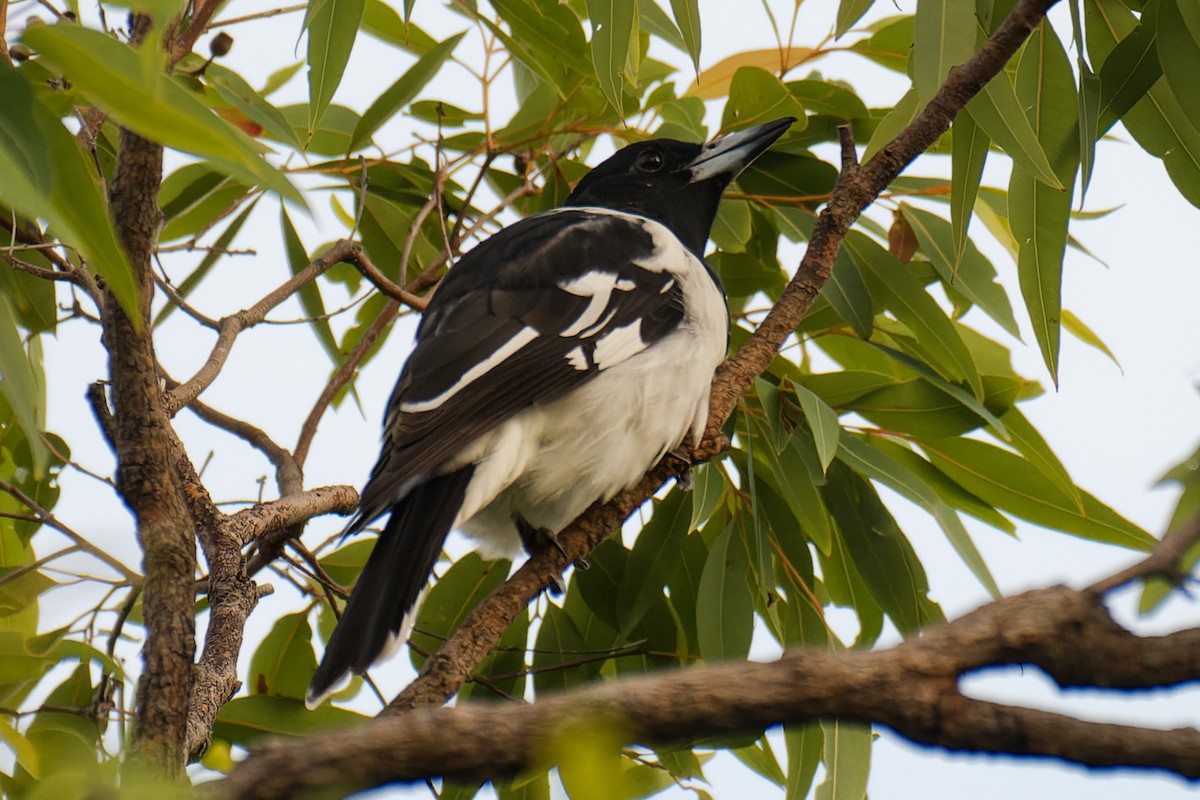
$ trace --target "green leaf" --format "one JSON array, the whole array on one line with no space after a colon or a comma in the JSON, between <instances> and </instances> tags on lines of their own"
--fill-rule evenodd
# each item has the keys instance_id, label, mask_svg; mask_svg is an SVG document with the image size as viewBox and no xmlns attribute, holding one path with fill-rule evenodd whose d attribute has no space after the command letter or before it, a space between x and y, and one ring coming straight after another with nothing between
<instances>
[{"instance_id":1,"label":"green leaf","mask_svg":"<svg viewBox=\"0 0 1200 800\"><path fill-rule=\"evenodd\" d=\"M868 30L872 31L872 35L851 45L850 49L870 60L901 74L905 73L914 41L914 14L904 14L883 19L869 25ZM915 87L911 92L915 105Z\"/></svg>"},{"instance_id":2,"label":"green leaf","mask_svg":"<svg viewBox=\"0 0 1200 800\"><path fill-rule=\"evenodd\" d=\"M538 630L533 656L533 681L536 694L540 698L553 692L565 690L591 681L599 674L603 659L587 651L587 643L569 615L558 606L548 605Z\"/></svg>"},{"instance_id":3,"label":"green leaf","mask_svg":"<svg viewBox=\"0 0 1200 800\"><path fill-rule=\"evenodd\" d=\"M1147 6L1146 14L1150 16L1154 28L1159 59L1167 85L1194 129L1200 129L1200 84L1196 79L1200 72L1200 15L1188 0L1181 4L1176 0L1159 0Z\"/></svg>"},{"instance_id":4,"label":"green leaf","mask_svg":"<svg viewBox=\"0 0 1200 800\"><path fill-rule=\"evenodd\" d=\"M795 393L815 438L817 452L823 473L837 454L839 440L842 432L838 419L838 414L816 394L802 385L795 385Z\"/></svg>"},{"instance_id":5,"label":"green leaf","mask_svg":"<svg viewBox=\"0 0 1200 800\"><path fill-rule=\"evenodd\" d=\"M255 695L268 695L301 699L305 697L309 682L317 664L311 641L312 632L307 613L294 613L280 617L258 647L251 659L248 682L249 691Z\"/></svg>"},{"instance_id":6,"label":"green leaf","mask_svg":"<svg viewBox=\"0 0 1200 800\"><path fill-rule=\"evenodd\" d=\"M1079 489L1072 480L1067 470L1052 450L1040 433L1029 421L1018 408L1013 407L1002 416L1009 442L1043 475L1051 480L1068 498L1072 500L1079 511L1084 511L1083 501Z\"/></svg>"},{"instance_id":7,"label":"green leaf","mask_svg":"<svg viewBox=\"0 0 1200 800\"><path fill-rule=\"evenodd\" d=\"M838 9L835 28L835 38L839 38L852 28L870 8L874 4L874 0L841 0Z\"/></svg>"},{"instance_id":8,"label":"green leaf","mask_svg":"<svg viewBox=\"0 0 1200 800\"><path fill-rule=\"evenodd\" d=\"M1081 341L1098 350L1104 354L1120 368L1120 363L1115 355L1098 335L1072 312L1066 309L1061 309L1061 318L1063 327Z\"/></svg>"},{"instance_id":9,"label":"green leaf","mask_svg":"<svg viewBox=\"0 0 1200 800\"><path fill-rule=\"evenodd\" d=\"M639 533L628 558L617 599L617 611L621 636L628 636L639 623L653 602L662 597L668 571L673 563L672 558L689 532L689 524L692 509L685 492L675 488L662 500L655 503L652 517Z\"/></svg>"},{"instance_id":10,"label":"green leaf","mask_svg":"<svg viewBox=\"0 0 1200 800\"><path fill-rule=\"evenodd\" d=\"M1087 539L1146 551L1157 542L1151 535L1127 520L1086 492L1080 490L1082 509L1050 479L1023 457L984 442L966 439L930 439L919 442L934 465L965 489L991 505L1028 521Z\"/></svg>"},{"instance_id":11,"label":"green leaf","mask_svg":"<svg viewBox=\"0 0 1200 800\"><path fill-rule=\"evenodd\" d=\"M916 235L922 252L926 254L946 285L960 292L984 311L1008 333L1019 339L1019 329L1006 292L998 282L996 269L969 239L965 240L963 249L958 250L953 226L933 213L902 203L901 210Z\"/></svg>"},{"instance_id":12,"label":"green leaf","mask_svg":"<svg viewBox=\"0 0 1200 800\"><path fill-rule=\"evenodd\" d=\"M770 435L763 423L751 416L748 420L756 438L763 444L755 449L753 456L765 466L765 473L756 476L768 483L784 501L806 536L823 552L828 553L832 536L832 525L813 480L809 476L801 450L804 443L798 429L784 449L777 451L770 445Z\"/></svg>"},{"instance_id":13,"label":"green leaf","mask_svg":"<svg viewBox=\"0 0 1200 800\"><path fill-rule=\"evenodd\" d=\"M699 656L699 638L696 608L700 589L700 581L708 555L708 548L702 536L693 533L686 538L674 560L675 564L668 577L669 603L679 622L680 628L687 637L687 653L694 657Z\"/></svg>"},{"instance_id":14,"label":"green leaf","mask_svg":"<svg viewBox=\"0 0 1200 800\"><path fill-rule=\"evenodd\" d=\"M951 209L953 256L952 275L963 255L968 240L968 230L991 140L965 108L955 119L952 128L952 148Z\"/></svg>"},{"instance_id":15,"label":"green leaf","mask_svg":"<svg viewBox=\"0 0 1200 800\"><path fill-rule=\"evenodd\" d=\"M263 128L269 136L299 151L303 147L294 130L278 108L269 103L239 75L231 70L214 63L209 63L205 70L205 76L213 85L222 99L229 103Z\"/></svg>"},{"instance_id":16,"label":"green leaf","mask_svg":"<svg viewBox=\"0 0 1200 800\"><path fill-rule=\"evenodd\" d=\"M959 0L924 0L916 5L913 49L910 64L919 104L923 106L929 103L946 78L951 68L963 64L974 55L977 29L973 4Z\"/></svg>"},{"instance_id":17,"label":"green leaf","mask_svg":"<svg viewBox=\"0 0 1200 800\"><path fill-rule=\"evenodd\" d=\"M698 0L671 0L671 7L673 16L681 34L687 51L693 63L694 70L699 73L699 58L701 50L701 25L698 4Z\"/></svg>"},{"instance_id":18,"label":"green leaf","mask_svg":"<svg viewBox=\"0 0 1200 800\"><path fill-rule=\"evenodd\" d=\"M691 515L688 532L696 530L710 518L724 496L727 485L725 474L718 463L710 462L692 468Z\"/></svg>"},{"instance_id":19,"label":"green leaf","mask_svg":"<svg viewBox=\"0 0 1200 800\"><path fill-rule=\"evenodd\" d=\"M1014 168L1018 167L1049 187L1062 191L1064 186L1052 167L1046 153L1024 111L1015 89L1006 74L1002 73L985 85L984 89L969 102L965 109L994 142L1013 159Z\"/></svg>"},{"instance_id":20,"label":"green leaf","mask_svg":"<svg viewBox=\"0 0 1200 800\"><path fill-rule=\"evenodd\" d=\"M306 140L311 140L334 96L346 68L365 9L365 0L309 0L303 28L308 32L307 55L309 91L309 102Z\"/></svg>"},{"instance_id":21,"label":"green leaf","mask_svg":"<svg viewBox=\"0 0 1200 800\"><path fill-rule=\"evenodd\" d=\"M455 631L470 611L507 578L511 564L508 560L486 561L473 551L461 558L434 582L420 608L411 638L413 642L426 652L435 652L444 640ZM416 648L410 648L410 657L414 667L421 670L426 658L419 654Z\"/></svg>"},{"instance_id":22,"label":"green leaf","mask_svg":"<svg viewBox=\"0 0 1200 800\"><path fill-rule=\"evenodd\" d=\"M298 291L304 313L312 319L308 326L334 364L339 364L343 355L340 351L329 320L326 316L326 310L317 283L311 280ZM285 207L281 206L281 217L280 222L289 268L294 276L306 268L311 260L290 219Z\"/></svg>"},{"instance_id":23,"label":"green leaf","mask_svg":"<svg viewBox=\"0 0 1200 800\"><path fill-rule=\"evenodd\" d=\"M915 119L921 108L915 86L909 89L906 93L876 126L861 157L862 163L866 163L888 143L894 139L905 127Z\"/></svg>"},{"instance_id":24,"label":"green leaf","mask_svg":"<svg viewBox=\"0 0 1200 800\"><path fill-rule=\"evenodd\" d=\"M103 277L135 324L141 323L137 289L132 270L117 240L108 216L106 202L97 179L71 135L35 97L32 89L16 70L0 63L0 200L24 217L45 219L63 242L80 250L92 270Z\"/></svg>"},{"instance_id":25,"label":"green leaf","mask_svg":"<svg viewBox=\"0 0 1200 800\"><path fill-rule=\"evenodd\" d=\"M784 735L788 758L788 768L785 800L805 800L808 796L817 768L820 763L823 747L823 736L820 723L814 721L784 726Z\"/></svg>"},{"instance_id":26,"label":"green leaf","mask_svg":"<svg viewBox=\"0 0 1200 800\"><path fill-rule=\"evenodd\" d=\"M1080 178L1081 191L1080 206L1083 206L1090 183L1095 157L1095 145L1100 136L1100 124L1099 120L1102 85L1101 79L1091 71L1090 67L1080 58L1077 66L1080 74L1079 101L1078 113L1079 128Z\"/></svg>"},{"instance_id":27,"label":"green leaf","mask_svg":"<svg viewBox=\"0 0 1200 800\"><path fill-rule=\"evenodd\" d=\"M221 708L213 728L214 736L234 744L246 746L268 735L279 735L293 737L362 724L370 717L328 704L310 711L306 709L303 700L265 695L235 698Z\"/></svg>"},{"instance_id":28,"label":"green leaf","mask_svg":"<svg viewBox=\"0 0 1200 800\"><path fill-rule=\"evenodd\" d=\"M757 743L733 749L729 752L746 766L759 775L778 786L783 786L786 781L786 777L770 747L769 741L765 736Z\"/></svg>"},{"instance_id":29,"label":"green leaf","mask_svg":"<svg viewBox=\"0 0 1200 800\"><path fill-rule=\"evenodd\" d=\"M846 247L869 282L873 296L893 312L898 320L911 330L933 360L930 366L951 381L967 381L978 398L983 396L982 383L972 357L952 323L941 308L912 274L909 268L862 233L851 231L845 241Z\"/></svg>"},{"instance_id":30,"label":"green leaf","mask_svg":"<svg viewBox=\"0 0 1200 800\"><path fill-rule=\"evenodd\" d=\"M437 42L422 29L409 19L403 19L396 11L381 0L367 0L364 11L361 29L365 33L412 54L420 56L436 46Z\"/></svg>"},{"instance_id":31,"label":"green leaf","mask_svg":"<svg viewBox=\"0 0 1200 800\"><path fill-rule=\"evenodd\" d=\"M40 53L43 59L64 75L81 95L105 110L117 121L145 138L207 159L222 170L266 187L300 204L304 199L280 171L263 160L248 137L214 114L197 96L164 74L162 56L149 56L145 48L154 46L151 41L137 51L102 32L71 24L37 26L26 31L24 41Z\"/></svg>"},{"instance_id":32,"label":"green leaf","mask_svg":"<svg viewBox=\"0 0 1200 800\"><path fill-rule=\"evenodd\" d=\"M701 656L708 660L743 658L748 654L753 632L753 601L747 585L748 560L746 552L734 525L729 525L714 541L700 577L696 606L698 642Z\"/></svg>"},{"instance_id":33,"label":"green leaf","mask_svg":"<svg viewBox=\"0 0 1200 800\"><path fill-rule=\"evenodd\" d=\"M1109 129L1144 97L1162 76L1163 72L1157 48L1157 40L1153 28L1148 25L1138 25L1129 34L1119 41L1104 60L1099 71L1100 93L1097 127L1097 135L1101 135ZM1089 33L1097 33L1093 25L1088 24Z\"/></svg>"},{"instance_id":34,"label":"green leaf","mask_svg":"<svg viewBox=\"0 0 1200 800\"><path fill-rule=\"evenodd\" d=\"M999 588L961 520L922 475L915 472L893 457L896 451L910 452L893 444L887 451L875 445L891 444L880 437L871 436L866 443L848 433L842 437L841 460L861 475L879 481L927 511L936 519L955 551L993 598L1000 597ZM911 454L915 460L921 460L915 454Z\"/></svg>"},{"instance_id":35,"label":"green leaf","mask_svg":"<svg viewBox=\"0 0 1200 800\"><path fill-rule=\"evenodd\" d=\"M721 129L726 130L757 124L784 116L796 116L798 124L802 127L806 118L803 107L788 88L776 75L759 67L747 66L738 69L734 74L730 83L728 100L722 113Z\"/></svg>"},{"instance_id":36,"label":"green leaf","mask_svg":"<svg viewBox=\"0 0 1200 800\"><path fill-rule=\"evenodd\" d=\"M377 129L415 99L418 94L435 75L465 34L465 32L451 36L424 54L395 82L372 102L359 120L352 134L348 150L353 151L359 149L369 141Z\"/></svg>"},{"instance_id":37,"label":"green leaf","mask_svg":"<svg viewBox=\"0 0 1200 800\"><path fill-rule=\"evenodd\" d=\"M821 290L821 295L833 308L843 320L849 324L856 334L865 339L869 338L873 330L873 299L867 286L854 262L844 250L839 248L830 277Z\"/></svg>"},{"instance_id":38,"label":"green leaf","mask_svg":"<svg viewBox=\"0 0 1200 800\"><path fill-rule=\"evenodd\" d=\"M872 735L870 726L857 723L849 723L835 720L820 722L823 735L823 758L826 768L826 778L816 789L815 800L864 800L866 795L871 753Z\"/></svg>"},{"instance_id":39,"label":"green leaf","mask_svg":"<svg viewBox=\"0 0 1200 800\"><path fill-rule=\"evenodd\" d=\"M830 480L822 489L822 496L838 524L837 528L848 555L853 562L871 595L903 634L910 634L931 623L945 621L940 608L928 598L928 584L924 569L908 541L870 483L855 473L844 463L837 463L830 468Z\"/></svg>"},{"instance_id":40,"label":"green leaf","mask_svg":"<svg viewBox=\"0 0 1200 800\"><path fill-rule=\"evenodd\" d=\"M587 12L592 25L592 36L590 46L595 73L601 89L611 106L619 112L623 109L622 97L623 89L622 75L625 69L637 15L637 0L587 0Z\"/></svg>"},{"instance_id":41,"label":"green leaf","mask_svg":"<svg viewBox=\"0 0 1200 800\"><path fill-rule=\"evenodd\" d=\"M44 472L49 460L49 452L39 436L44 423L45 407L39 380L35 372L16 325L16 316L6 297L0 294L0 392L6 400L31 447L35 472L39 478Z\"/></svg>"}]
</instances>

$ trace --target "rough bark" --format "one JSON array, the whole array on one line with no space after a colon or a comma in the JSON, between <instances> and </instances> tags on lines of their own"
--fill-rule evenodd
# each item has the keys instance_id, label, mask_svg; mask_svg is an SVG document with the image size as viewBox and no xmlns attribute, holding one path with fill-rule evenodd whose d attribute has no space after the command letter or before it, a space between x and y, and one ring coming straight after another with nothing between
<instances>
[{"instance_id":1,"label":"rough bark","mask_svg":"<svg viewBox=\"0 0 1200 800\"><path fill-rule=\"evenodd\" d=\"M131 319L110 292L105 290L103 304L103 341L108 353L113 409L111 434L117 457L117 487L135 517L139 540L143 551L145 643L143 650L143 674L139 682L134 747L138 756L166 775L181 776L185 760L184 745L195 647L192 586L196 567L193 525L182 498L170 446L169 423L157 374L149 314L153 285L150 262L160 220L157 195L162 173L162 147L123 129L109 203L119 237L134 268L140 292L138 320Z\"/></svg>"}]
</instances>

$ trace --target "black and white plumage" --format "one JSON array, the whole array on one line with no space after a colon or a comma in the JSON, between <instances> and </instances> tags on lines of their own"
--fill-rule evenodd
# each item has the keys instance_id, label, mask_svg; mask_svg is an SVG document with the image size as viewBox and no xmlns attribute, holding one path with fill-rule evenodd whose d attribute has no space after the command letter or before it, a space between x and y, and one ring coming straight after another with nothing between
<instances>
[{"instance_id":1,"label":"black and white plumage","mask_svg":"<svg viewBox=\"0 0 1200 800\"><path fill-rule=\"evenodd\" d=\"M388 402L382 451L346 533L355 533L386 513L389 518L348 602L309 688L308 705L318 705L348 672L361 672L401 642L449 530L459 528L479 541L486 555L512 555L532 532L553 537L597 499L607 499L637 481L651 465L690 436L698 441L706 420L712 374L726 353L728 318L723 290L702 256L722 192L731 181L795 121L785 118L730 134L703 145L663 139L628 145L583 177L564 207L534 215L503 229L468 252L442 280L418 328L415 347Z\"/></svg>"}]
</instances>

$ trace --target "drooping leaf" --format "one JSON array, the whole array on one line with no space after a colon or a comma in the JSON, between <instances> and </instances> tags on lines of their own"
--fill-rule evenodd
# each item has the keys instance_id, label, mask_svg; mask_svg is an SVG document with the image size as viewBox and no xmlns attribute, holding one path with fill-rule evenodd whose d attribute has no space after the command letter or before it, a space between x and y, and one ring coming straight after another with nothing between
<instances>
[{"instance_id":1,"label":"drooping leaf","mask_svg":"<svg viewBox=\"0 0 1200 800\"><path fill-rule=\"evenodd\" d=\"M821 296L828 301L841 318L849 324L856 334L865 339L870 337L873 329L873 300L867 286L854 262L843 249L839 248L830 277L821 290Z\"/></svg>"},{"instance_id":2,"label":"drooping leaf","mask_svg":"<svg viewBox=\"0 0 1200 800\"><path fill-rule=\"evenodd\" d=\"M987 83L983 90L967 104L966 109L996 145L1003 149L1013 160L1015 166L1019 167L1037 180L1061 192L1064 187L1060 179L1056 174L1034 128L1030 124L1015 90L1005 73L1001 74Z\"/></svg>"},{"instance_id":3,"label":"drooping leaf","mask_svg":"<svg viewBox=\"0 0 1200 800\"><path fill-rule=\"evenodd\" d=\"M1061 314L1062 325L1067 331L1083 342L1105 354L1116 365L1121 368L1120 362L1115 355L1098 335L1072 312L1067 309L1062 309Z\"/></svg>"},{"instance_id":4,"label":"drooping leaf","mask_svg":"<svg viewBox=\"0 0 1200 800\"><path fill-rule=\"evenodd\" d=\"M820 725L823 733L823 758L826 768L826 777L816 789L815 800L865 800L870 762L872 737L870 725L837 721L822 721Z\"/></svg>"},{"instance_id":5,"label":"drooping leaf","mask_svg":"<svg viewBox=\"0 0 1200 800\"><path fill-rule=\"evenodd\" d=\"M1151 18L1147 24L1154 25L1159 60L1168 86L1193 128L1200 129L1200 85L1195 78L1200 72L1200 13L1191 2L1175 0L1158 0L1147 6L1146 15Z\"/></svg>"},{"instance_id":6,"label":"drooping leaf","mask_svg":"<svg viewBox=\"0 0 1200 800\"><path fill-rule=\"evenodd\" d=\"M433 78L466 32L452 36L439 43L425 53L398 79L374 100L359 120L350 139L349 151L358 150L367 143L378 128L414 100L423 87Z\"/></svg>"},{"instance_id":7,"label":"drooping leaf","mask_svg":"<svg viewBox=\"0 0 1200 800\"><path fill-rule=\"evenodd\" d=\"M745 657L749 650L753 629L753 601L746 581L748 564L746 551L735 526L729 525L714 541L700 577L696 606L699 651L705 659L714 660Z\"/></svg>"},{"instance_id":8,"label":"drooping leaf","mask_svg":"<svg viewBox=\"0 0 1200 800\"><path fill-rule=\"evenodd\" d=\"M259 125L272 137L297 150L303 147L293 128L279 110L258 93L236 72L211 62L205 70L205 76L213 85L222 98Z\"/></svg>"},{"instance_id":9,"label":"drooping leaf","mask_svg":"<svg viewBox=\"0 0 1200 800\"><path fill-rule=\"evenodd\" d=\"M927 105L945 80L951 68L963 64L974 55L977 26L973 4L957 0L925 0L916 5L914 28L914 41L911 59L911 70L920 106Z\"/></svg>"},{"instance_id":10,"label":"drooping leaf","mask_svg":"<svg viewBox=\"0 0 1200 800\"><path fill-rule=\"evenodd\" d=\"M936 467L973 494L997 508L1029 521L1087 539L1143 550L1150 548L1156 540L1142 529L1127 520L1086 492L1080 490L1082 509L1050 479L1019 455L984 442L961 439L922 440L920 444Z\"/></svg>"},{"instance_id":11,"label":"drooping leaf","mask_svg":"<svg viewBox=\"0 0 1200 800\"><path fill-rule=\"evenodd\" d=\"M1068 59L1057 36L1042 26L1033 33L1018 64L1016 90L1026 114L1066 191L1055 189L1025 172L1020 166L1014 168L1009 187L1009 219L1018 247L1018 275L1022 293L1044 361L1056 385L1060 337L1062 269L1078 155L1076 91Z\"/></svg>"},{"instance_id":12,"label":"drooping leaf","mask_svg":"<svg viewBox=\"0 0 1200 800\"><path fill-rule=\"evenodd\" d=\"M1000 597L1000 591L990 571L961 520L927 481L928 471L918 473L910 469L911 459L906 463L892 457L904 448L896 446L885 448L886 440L873 435L866 442L846 433L842 438L842 445L839 458L861 475L882 483L929 512L938 522L955 551L992 597Z\"/></svg>"},{"instance_id":13,"label":"drooping leaf","mask_svg":"<svg viewBox=\"0 0 1200 800\"><path fill-rule=\"evenodd\" d=\"M673 556L687 535L692 509L685 492L676 489L655 505L653 515L638 535L626 564L617 603L617 612L622 635L628 636L656 598L661 598L669 569L673 562Z\"/></svg>"},{"instance_id":14,"label":"drooping leaf","mask_svg":"<svg viewBox=\"0 0 1200 800\"><path fill-rule=\"evenodd\" d=\"M305 313L311 318L310 328L327 354L335 365L339 363L342 356L332 329L318 285L315 281L310 281L299 290L300 301ZM294 276L306 268L311 260L285 208L281 206L281 214L280 225L290 270Z\"/></svg>"},{"instance_id":15,"label":"drooping leaf","mask_svg":"<svg viewBox=\"0 0 1200 800\"><path fill-rule=\"evenodd\" d=\"M835 27L835 37L839 38L852 28L870 8L874 4L874 0L841 0L838 9Z\"/></svg>"},{"instance_id":16,"label":"drooping leaf","mask_svg":"<svg viewBox=\"0 0 1200 800\"><path fill-rule=\"evenodd\" d=\"M802 385L795 385L795 393L811 429L816 443L816 448L823 472L827 469L837 452L841 431L838 419L838 414L817 395Z\"/></svg>"},{"instance_id":17,"label":"drooping leaf","mask_svg":"<svg viewBox=\"0 0 1200 800\"><path fill-rule=\"evenodd\" d=\"M967 234L990 143L989 137L974 120L969 111L964 109L954 120L952 131L951 217L954 267L960 262L968 240Z\"/></svg>"},{"instance_id":18,"label":"drooping leaf","mask_svg":"<svg viewBox=\"0 0 1200 800\"><path fill-rule=\"evenodd\" d=\"M871 286L872 296L891 310L898 320L908 327L931 356L931 366L950 381L968 381L977 398L983 396L982 383L973 359L951 321L906 266L863 234L851 230L844 244Z\"/></svg>"},{"instance_id":19,"label":"drooping leaf","mask_svg":"<svg viewBox=\"0 0 1200 800\"><path fill-rule=\"evenodd\" d=\"M723 111L721 127L726 130L752 125L785 116L792 116L798 119L793 128L803 128L805 118L804 109L788 88L772 73L757 67L742 67L736 71L730 83L728 100Z\"/></svg>"},{"instance_id":20,"label":"drooping leaf","mask_svg":"<svg viewBox=\"0 0 1200 800\"><path fill-rule=\"evenodd\" d=\"M596 77L605 96L618 113L622 110L623 76L630 48L631 40L637 16L637 0L587 0L588 15L592 24L591 53Z\"/></svg>"},{"instance_id":21,"label":"drooping leaf","mask_svg":"<svg viewBox=\"0 0 1200 800\"><path fill-rule=\"evenodd\" d=\"M701 50L701 25L698 4L698 0L671 0L671 8L676 23L682 36L688 53L692 60L694 69L699 73L699 58Z\"/></svg>"},{"instance_id":22,"label":"drooping leaf","mask_svg":"<svg viewBox=\"0 0 1200 800\"><path fill-rule=\"evenodd\" d=\"M309 94L306 141L311 140L332 100L341 81L363 18L366 0L309 0L303 28L308 32L307 51Z\"/></svg>"}]
</instances>

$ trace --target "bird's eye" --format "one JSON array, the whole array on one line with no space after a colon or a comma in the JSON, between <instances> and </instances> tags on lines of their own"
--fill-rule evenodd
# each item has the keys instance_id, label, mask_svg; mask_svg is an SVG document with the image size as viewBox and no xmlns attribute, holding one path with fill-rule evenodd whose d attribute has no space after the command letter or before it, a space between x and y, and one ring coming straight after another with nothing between
<instances>
[{"instance_id":1,"label":"bird's eye","mask_svg":"<svg viewBox=\"0 0 1200 800\"><path fill-rule=\"evenodd\" d=\"M656 149L651 149L640 154L636 162L636 167L643 172L651 173L659 171L664 166L664 159L662 153Z\"/></svg>"}]
</instances>

